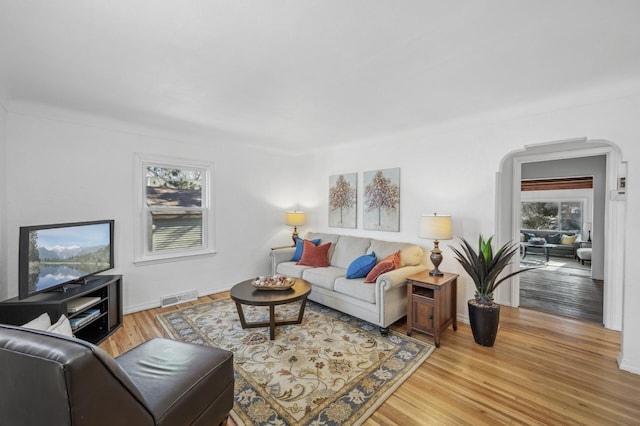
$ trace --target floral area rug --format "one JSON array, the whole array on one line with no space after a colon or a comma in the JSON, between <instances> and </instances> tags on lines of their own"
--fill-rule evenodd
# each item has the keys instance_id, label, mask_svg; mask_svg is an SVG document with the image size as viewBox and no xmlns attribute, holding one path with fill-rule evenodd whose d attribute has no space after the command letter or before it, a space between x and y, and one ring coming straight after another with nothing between
<instances>
[{"instance_id":1,"label":"floral area rug","mask_svg":"<svg viewBox=\"0 0 640 426\"><path fill-rule=\"evenodd\" d=\"M376 326L310 301L307 304L302 324L276 327L276 338L270 341L268 327L262 328L242 329L234 302L228 298L158 315L159 320L171 337L177 340L227 349L234 353L235 380L235 401L231 416L238 425L359 425L377 409L420 365L434 351L434 346L391 331L387 337L381 336ZM247 322L268 320L268 307L243 306ZM277 320L296 318L299 311L299 302L275 307Z\"/></svg>"}]
</instances>

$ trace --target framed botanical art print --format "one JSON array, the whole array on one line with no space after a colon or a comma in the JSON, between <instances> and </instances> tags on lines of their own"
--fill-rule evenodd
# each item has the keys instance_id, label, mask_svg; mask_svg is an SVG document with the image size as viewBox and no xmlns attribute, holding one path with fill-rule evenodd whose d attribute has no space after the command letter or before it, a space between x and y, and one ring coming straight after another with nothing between
<instances>
[{"instance_id":1,"label":"framed botanical art print","mask_svg":"<svg viewBox=\"0 0 640 426\"><path fill-rule=\"evenodd\" d=\"M330 176L329 181L329 227L356 228L357 222L356 215L357 217L357 173L343 174Z\"/></svg>"},{"instance_id":2,"label":"framed botanical art print","mask_svg":"<svg viewBox=\"0 0 640 426\"><path fill-rule=\"evenodd\" d=\"M364 172L364 180L363 225L365 229L370 230L393 231L399 232L400 228L399 226L400 216L399 212L400 202L400 168L377 170Z\"/></svg>"}]
</instances>

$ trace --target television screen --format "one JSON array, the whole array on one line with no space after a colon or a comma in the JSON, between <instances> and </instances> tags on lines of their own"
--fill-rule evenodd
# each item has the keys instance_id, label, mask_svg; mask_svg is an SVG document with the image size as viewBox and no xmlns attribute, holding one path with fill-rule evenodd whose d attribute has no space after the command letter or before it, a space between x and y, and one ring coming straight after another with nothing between
<instances>
[{"instance_id":1,"label":"television screen","mask_svg":"<svg viewBox=\"0 0 640 426\"><path fill-rule=\"evenodd\" d=\"M44 291L62 287L66 284L73 283L81 283L86 277L114 268L113 249L113 220L100 221L21 227L20 233L19 280L19 298L23 299Z\"/></svg>"}]
</instances>

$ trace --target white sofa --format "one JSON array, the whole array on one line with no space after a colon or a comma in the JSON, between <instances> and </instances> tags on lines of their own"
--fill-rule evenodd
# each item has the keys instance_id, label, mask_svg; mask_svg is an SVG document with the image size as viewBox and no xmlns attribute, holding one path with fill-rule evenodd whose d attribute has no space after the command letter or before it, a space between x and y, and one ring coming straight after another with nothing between
<instances>
[{"instance_id":1,"label":"white sofa","mask_svg":"<svg viewBox=\"0 0 640 426\"><path fill-rule=\"evenodd\" d=\"M406 315L407 310L406 277L427 269L424 251L418 245L396 242L389 242L368 238L319 233L307 233L306 240L321 239L320 244L332 243L328 256L328 267L313 267L298 265L291 260L296 248L275 249L270 252L272 264L272 273L302 278L312 284L312 290L309 299L337 310L378 325L382 334L387 334L389 325ZM401 264L399 268L383 274L378 277L375 283L365 283L365 278L346 279L346 270L353 260L363 255L375 252L378 261L400 250L401 254Z\"/></svg>"}]
</instances>

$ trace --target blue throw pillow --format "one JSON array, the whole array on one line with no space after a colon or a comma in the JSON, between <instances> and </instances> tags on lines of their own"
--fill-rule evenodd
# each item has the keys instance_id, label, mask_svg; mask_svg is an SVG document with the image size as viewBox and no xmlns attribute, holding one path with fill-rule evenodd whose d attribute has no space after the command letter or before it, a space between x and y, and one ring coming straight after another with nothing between
<instances>
[{"instance_id":1,"label":"blue throw pillow","mask_svg":"<svg viewBox=\"0 0 640 426\"><path fill-rule=\"evenodd\" d=\"M290 260L296 262L300 260L302 258L303 248L303 242L304 240L300 238L296 238L296 249L292 259ZM316 239L312 240L308 240L316 246L318 246L321 240L322 239Z\"/></svg>"},{"instance_id":2,"label":"blue throw pillow","mask_svg":"<svg viewBox=\"0 0 640 426\"><path fill-rule=\"evenodd\" d=\"M357 258L349 265L347 269L346 278L349 279L361 278L366 277L376 264L376 256L373 251L370 255L364 255Z\"/></svg>"}]
</instances>

